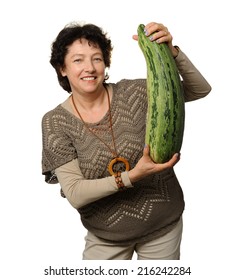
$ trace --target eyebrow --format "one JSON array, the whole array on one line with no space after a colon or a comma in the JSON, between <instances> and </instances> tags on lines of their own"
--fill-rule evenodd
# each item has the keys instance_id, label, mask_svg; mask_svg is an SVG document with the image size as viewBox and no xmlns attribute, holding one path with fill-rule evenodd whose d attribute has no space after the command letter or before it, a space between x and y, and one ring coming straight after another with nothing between
<instances>
[{"instance_id":1,"label":"eyebrow","mask_svg":"<svg viewBox=\"0 0 235 280\"><path fill-rule=\"evenodd\" d=\"M80 54L76 53L77 54L74 54L70 57L73 58L77 56L86 56L84 54ZM103 56L102 52L97 52L93 54L92 55L92 56L99 55Z\"/></svg>"}]
</instances>

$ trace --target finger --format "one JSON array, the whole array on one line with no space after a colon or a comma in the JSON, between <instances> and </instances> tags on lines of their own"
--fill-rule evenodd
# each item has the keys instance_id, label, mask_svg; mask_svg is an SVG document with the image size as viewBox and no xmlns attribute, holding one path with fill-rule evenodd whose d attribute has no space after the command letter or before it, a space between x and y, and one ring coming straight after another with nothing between
<instances>
[{"instance_id":1,"label":"finger","mask_svg":"<svg viewBox=\"0 0 235 280\"><path fill-rule=\"evenodd\" d=\"M166 170L164 169L172 168L179 160L179 154L174 154L172 158L167 162L161 164L157 164L157 169L158 173L160 171Z\"/></svg>"},{"instance_id":2,"label":"finger","mask_svg":"<svg viewBox=\"0 0 235 280\"><path fill-rule=\"evenodd\" d=\"M172 157L167 163L169 166L169 167L173 167L180 159L180 154L179 153L175 153Z\"/></svg>"},{"instance_id":3,"label":"finger","mask_svg":"<svg viewBox=\"0 0 235 280\"><path fill-rule=\"evenodd\" d=\"M133 35L132 37L134 40L138 41L138 35Z\"/></svg>"},{"instance_id":4,"label":"finger","mask_svg":"<svg viewBox=\"0 0 235 280\"><path fill-rule=\"evenodd\" d=\"M169 32L165 30L164 31L160 31L155 33L150 36L150 40L152 41L156 41L157 43L170 42L172 41L172 37L170 33L171 32Z\"/></svg>"},{"instance_id":5,"label":"finger","mask_svg":"<svg viewBox=\"0 0 235 280\"><path fill-rule=\"evenodd\" d=\"M155 39L153 40L156 40L162 37L170 35L169 34L169 33L167 29L163 30L161 30L150 35Z\"/></svg>"},{"instance_id":6,"label":"finger","mask_svg":"<svg viewBox=\"0 0 235 280\"><path fill-rule=\"evenodd\" d=\"M149 35L150 34L157 31L163 30L165 26L163 24L154 22L151 22L145 25L145 30L148 31Z\"/></svg>"},{"instance_id":7,"label":"finger","mask_svg":"<svg viewBox=\"0 0 235 280\"><path fill-rule=\"evenodd\" d=\"M147 24L145 27L145 32L147 36L149 36L154 33L156 32L163 31L168 31L166 27L163 24L159 23L155 23L154 22Z\"/></svg>"},{"instance_id":8,"label":"finger","mask_svg":"<svg viewBox=\"0 0 235 280\"><path fill-rule=\"evenodd\" d=\"M146 30L147 29L148 29L159 24L160 23L153 22L151 22L145 25Z\"/></svg>"},{"instance_id":9,"label":"finger","mask_svg":"<svg viewBox=\"0 0 235 280\"><path fill-rule=\"evenodd\" d=\"M149 145L145 144L143 154L145 156L149 156L149 154L150 150Z\"/></svg>"}]
</instances>

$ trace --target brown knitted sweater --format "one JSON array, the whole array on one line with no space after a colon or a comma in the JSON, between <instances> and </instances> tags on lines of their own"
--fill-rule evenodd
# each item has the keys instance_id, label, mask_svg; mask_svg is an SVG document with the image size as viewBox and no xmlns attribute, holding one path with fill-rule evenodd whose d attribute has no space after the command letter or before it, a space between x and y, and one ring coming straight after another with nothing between
<instances>
[{"instance_id":1,"label":"brown knitted sweater","mask_svg":"<svg viewBox=\"0 0 235 280\"><path fill-rule=\"evenodd\" d=\"M152 238L169 230L168 226L175 223L181 215L183 210L184 204L181 190L172 170L170 170L162 175L151 176L140 182L134 184L134 188L108 196L78 209L84 226L98 236L105 239L120 242L133 242ZM43 119L44 129L49 133L44 140L49 149L44 149L43 164L43 173L48 172L58 166L63 164L72 159L78 157L81 171L86 179L102 178L109 176L107 169L107 165L113 157L109 149L98 139L92 134L87 131L82 122L59 105L57 108L47 114ZM128 159L132 169L142 155L145 135L145 125L147 105L146 94L146 80L140 80L130 81L126 80L113 85L113 97L111 105L113 128L115 135L115 140L119 155ZM112 142L111 133L107 133L107 127L109 127L109 119L107 114L100 123L90 125L104 141L112 146Z\"/></svg>"}]
</instances>

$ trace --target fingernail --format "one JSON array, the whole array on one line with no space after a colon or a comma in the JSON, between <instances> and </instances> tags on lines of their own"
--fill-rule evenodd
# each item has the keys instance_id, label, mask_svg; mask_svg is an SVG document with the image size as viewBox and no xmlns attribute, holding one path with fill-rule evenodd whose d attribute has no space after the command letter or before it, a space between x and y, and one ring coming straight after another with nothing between
<instances>
[{"instance_id":1,"label":"fingernail","mask_svg":"<svg viewBox=\"0 0 235 280\"><path fill-rule=\"evenodd\" d=\"M145 29L144 28L144 32L146 36L148 35L148 31Z\"/></svg>"},{"instance_id":2,"label":"fingernail","mask_svg":"<svg viewBox=\"0 0 235 280\"><path fill-rule=\"evenodd\" d=\"M151 36L149 38L151 42L153 40L153 36Z\"/></svg>"}]
</instances>

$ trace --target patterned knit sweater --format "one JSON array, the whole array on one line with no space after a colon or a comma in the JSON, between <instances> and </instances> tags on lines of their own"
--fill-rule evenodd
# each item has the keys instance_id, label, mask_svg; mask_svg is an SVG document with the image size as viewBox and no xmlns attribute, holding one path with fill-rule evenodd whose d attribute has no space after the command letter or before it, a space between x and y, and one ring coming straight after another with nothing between
<instances>
[{"instance_id":1,"label":"patterned knit sweater","mask_svg":"<svg viewBox=\"0 0 235 280\"><path fill-rule=\"evenodd\" d=\"M152 239L169 231L181 216L184 206L182 191L172 169L160 174L156 174L134 184L134 188L105 197L78 209L85 227L101 238L122 243L142 241ZM60 105L45 115L43 119L44 142L43 159L43 174L49 173L59 166L77 157L81 171L86 179L95 179L110 176L107 170L107 166L113 156L109 149L96 137L90 133L80 120L79 120ZM111 105L113 128L118 155L129 160L131 168L135 166L142 155L144 143L147 105L146 86L146 80L123 80L116 84L112 84L113 94ZM112 147L112 134L106 132L109 127L109 118L108 114L98 123L89 125L90 128Z\"/></svg>"}]
</instances>

